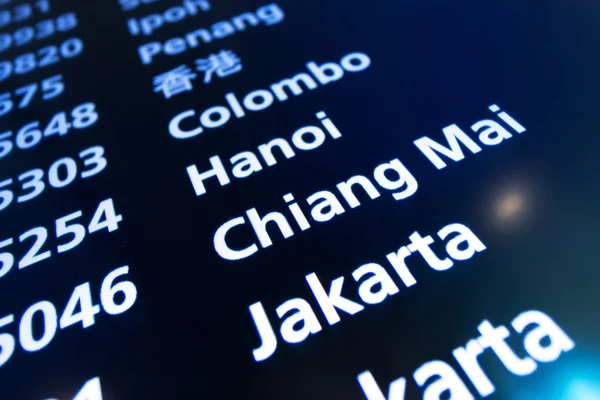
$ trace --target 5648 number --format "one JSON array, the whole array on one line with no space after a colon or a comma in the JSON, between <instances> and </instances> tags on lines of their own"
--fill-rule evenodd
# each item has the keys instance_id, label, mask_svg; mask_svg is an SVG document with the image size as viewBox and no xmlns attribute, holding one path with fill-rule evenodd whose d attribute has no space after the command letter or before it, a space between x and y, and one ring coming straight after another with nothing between
<instances>
[{"instance_id":1,"label":"5648 number","mask_svg":"<svg viewBox=\"0 0 600 400\"><path fill-rule=\"evenodd\" d=\"M36 121L28 123L20 128L16 134L15 141L16 147L22 150L29 149L39 144L43 137L54 135L62 136L67 134L71 128L78 129L78 130L87 128L95 124L98 119L98 113L96 112L94 103L85 103L77 106L70 112L71 122L67 116L67 112L60 112L55 114L45 126L40 127L40 121ZM14 133L11 131L0 133L0 159L8 155L13 149L13 144L10 138Z\"/></svg>"}]
</instances>

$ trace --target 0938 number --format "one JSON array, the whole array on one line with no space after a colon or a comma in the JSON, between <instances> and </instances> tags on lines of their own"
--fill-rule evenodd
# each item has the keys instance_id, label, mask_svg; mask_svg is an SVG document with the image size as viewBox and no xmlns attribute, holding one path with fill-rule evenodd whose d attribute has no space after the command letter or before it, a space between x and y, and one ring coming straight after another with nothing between
<instances>
[{"instance_id":1,"label":"0938 number","mask_svg":"<svg viewBox=\"0 0 600 400\"><path fill-rule=\"evenodd\" d=\"M39 22L32 26L27 26L18 29L12 33L4 33L0 35L0 52L10 49L13 46L18 47L23 46L36 40L41 40L51 36L58 32L65 32L69 31L77 26L77 17L72 13L67 13L59 16L55 19L47 19Z\"/></svg>"},{"instance_id":2,"label":"0938 number","mask_svg":"<svg viewBox=\"0 0 600 400\"><path fill-rule=\"evenodd\" d=\"M18 47L26 45L34 41L41 40L49 37L58 32L65 32L73 29L77 26L78 22L74 13L67 13L61 15L55 19L49 19L41 21L32 26L26 26L15 30L12 34L6 33L0 35L0 52L10 49L13 46Z\"/></svg>"}]
</instances>

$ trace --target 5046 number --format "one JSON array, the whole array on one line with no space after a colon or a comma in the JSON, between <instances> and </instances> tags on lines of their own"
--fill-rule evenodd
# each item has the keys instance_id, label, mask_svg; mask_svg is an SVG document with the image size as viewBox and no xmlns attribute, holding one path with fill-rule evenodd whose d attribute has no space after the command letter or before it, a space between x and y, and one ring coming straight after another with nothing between
<instances>
[{"instance_id":1,"label":"5046 number","mask_svg":"<svg viewBox=\"0 0 600 400\"><path fill-rule=\"evenodd\" d=\"M137 298L137 287L130 281L115 282L119 277L129 274L129 266L124 266L116 269L108 274L101 284L99 297L101 306L93 303L90 283L86 282L75 287L59 319L54 303L47 301L40 301L30 306L20 317L16 336L22 349L27 352L37 352L48 346L55 337L58 331L80 323L84 330L96 324L95 316L101 312L101 307L107 315L118 315L124 313L133 306ZM3 332L0 336L0 368L13 356L16 346L15 335ZM0 318L0 329L7 327L15 323L14 313ZM42 323L42 329L35 334L33 328L35 318ZM116 299L121 299L120 304Z\"/></svg>"}]
</instances>

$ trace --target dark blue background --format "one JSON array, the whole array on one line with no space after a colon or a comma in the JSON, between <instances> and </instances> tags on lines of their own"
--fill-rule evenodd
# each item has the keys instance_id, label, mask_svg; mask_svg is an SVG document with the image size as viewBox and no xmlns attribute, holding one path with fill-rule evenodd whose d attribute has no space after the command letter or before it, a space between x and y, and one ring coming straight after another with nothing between
<instances>
[{"instance_id":1,"label":"dark blue background","mask_svg":"<svg viewBox=\"0 0 600 400\"><path fill-rule=\"evenodd\" d=\"M70 399L85 380L100 375L105 399L247 398L252 399L363 399L355 375L369 368L382 385L401 376L409 377L418 366L433 358L452 362L451 351L477 335L476 327L484 318L505 326L520 312L535 308L551 315L576 343L576 349L525 378L514 377L489 353L481 361L496 387L495 399L563 398L568 381L578 378L598 380L600 355L598 270L599 170L597 165L600 83L598 2L448 1L419 2L309 1L279 0L286 17L279 25L258 27L143 67L135 49L146 40L129 36L125 20L165 10L173 1L160 1L125 14L116 1L50 1L54 13L76 11L81 27L33 46L0 54L2 60L77 36L86 44L81 57L0 83L0 94L62 72L67 90L58 100L0 117L1 132L93 100L101 118L93 127L0 159L1 180L99 144L105 147L109 166L102 174L60 190L49 190L33 201L0 211L0 238L12 237L81 208L90 215L99 201L111 196L124 219L118 231L89 237L76 249L0 279L0 315L20 314L35 301L51 300L61 312L74 286L89 281L97 289L105 275L120 265L128 265L139 296L134 308L119 316L98 315L94 327L59 331L49 347L29 355L18 346L12 359L0 369L0 399ZM407 201L395 202L389 194L287 240L275 237L273 246L246 260L228 263L218 257L211 246L216 227L254 206L262 213L285 210L281 196L291 191L299 200L358 174L371 174L374 167L395 157L403 161L419 181L419 191ZM444 273L436 273L417 260L411 265L419 284L353 317L344 314L338 326L326 327L303 277L315 271L324 283L349 273L365 262L385 263L384 255L407 243L410 233L432 234L452 221L469 225L489 249ZM341 80L186 141L176 141L168 135L168 121L179 112L222 104L225 92L244 94L304 71L305 62L339 61L343 55L359 50L372 58L371 68ZM204 197L195 197L184 168L193 163L206 167L210 156L228 157L278 137L288 138L299 127L317 122L313 113L324 110L344 134L343 138L223 188L213 183ZM490 116L487 106L497 104L527 127L527 132L438 172L411 142L423 136L441 138L441 128L454 123L466 129L474 122ZM295 296L310 300L325 329L296 347L282 342L273 357L257 365L250 351L259 344L247 307L260 300L272 319L274 307ZM167 100L152 91L152 76L226 48L242 57L243 72L221 80ZM269 3L254 1L215 1L210 12L161 29L147 40L163 41ZM524 196L524 210L513 221L500 221L496 215L497 202L512 192ZM413 380L406 398L419 398ZM519 338L513 347L523 351Z\"/></svg>"}]
</instances>

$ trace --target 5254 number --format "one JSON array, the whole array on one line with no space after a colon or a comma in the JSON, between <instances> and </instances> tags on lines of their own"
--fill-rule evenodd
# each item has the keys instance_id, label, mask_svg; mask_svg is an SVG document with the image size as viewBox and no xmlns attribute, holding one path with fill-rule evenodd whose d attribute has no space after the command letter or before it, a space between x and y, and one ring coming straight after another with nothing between
<instances>
[{"instance_id":1,"label":"5254 number","mask_svg":"<svg viewBox=\"0 0 600 400\"><path fill-rule=\"evenodd\" d=\"M112 198L100 202L86 229L84 225L74 222L83 217L83 212L80 210L59 218L55 222L54 236L58 239L64 237L71 239L67 242L56 246L56 253L63 253L71 250L80 245L88 234L92 234L105 229L111 232L118 230L122 217L116 213ZM32 245L18 261L18 269L22 269L52 257L52 250L44 250L49 235L46 227L38 226L23 233L17 237L20 243L34 239ZM0 252L0 278L4 277L13 267L15 263L15 258L12 252ZM0 249L4 250L14 244L15 239L11 237L0 242Z\"/></svg>"}]
</instances>

